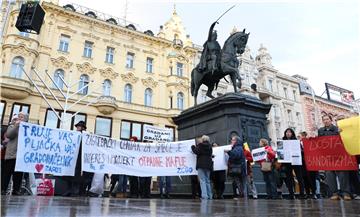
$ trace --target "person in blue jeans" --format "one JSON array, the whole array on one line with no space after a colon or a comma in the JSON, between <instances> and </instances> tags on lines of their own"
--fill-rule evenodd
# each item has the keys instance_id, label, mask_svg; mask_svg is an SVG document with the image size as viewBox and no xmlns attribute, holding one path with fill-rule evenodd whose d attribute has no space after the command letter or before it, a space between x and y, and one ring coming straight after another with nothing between
<instances>
[{"instance_id":1,"label":"person in blue jeans","mask_svg":"<svg viewBox=\"0 0 360 217\"><path fill-rule=\"evenodd\" d=\"M204 135L201 138L201 143L195 146L196 145L191 146L193 153L197 155L197 159L196 168L198 172L198 176L200 181L201 194L201 198L204 200L211 200L212 198L212 192L210 178L210 174L213 169L212 153L212 145L210 144L210 140L208 136Z\"/></svg>"},{"instance_id":2,"label":"person in blue jeans","mask_svg":"<svg viewBox=\"0 0 360 217\"><path fill-rule=\"evenodd\" d=\"M126 198L127 184L127 177L128 176L120 174L122 175L118 175L118 183L116 191L116 197L119 198Z\"/></svg>"},{"instance_id":3,"label":"person in blue jeans","mask_svg":"<svg viewBox=\"0 0 360 217\"><path fill-rule=\"evenodd\" d=\"M169 176L162 176L160 177L159 178L159 184L160 192L160 196L163 200L165 198L170 199L171 185L171 177ZM165 188L165 195L164 192L164 186Z\"/></svg>"}]
</instances>

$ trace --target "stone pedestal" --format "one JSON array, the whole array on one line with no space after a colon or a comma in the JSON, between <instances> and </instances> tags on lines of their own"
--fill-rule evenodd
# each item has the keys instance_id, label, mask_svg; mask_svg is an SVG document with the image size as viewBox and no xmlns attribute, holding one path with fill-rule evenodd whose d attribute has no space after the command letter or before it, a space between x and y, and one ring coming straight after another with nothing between
<instances>
[{"instance_id":1,"label":"stone pedestal","mask_svg":"<svg viewBox=\"0 0 360 217\"><path fill-rule=\"evenodd\" d=\"M179 116L173 118L174 122L178 125L178 134L179 140L193 139L194 138L203 135L209 135L211 142L215 142L221 146L229 144L232 136L237 135L241 136L249 145L250 149L259 147L258 143L261 138L268 138L267 127L267 115L271 108L271 104L266 104L254 97L238 93L227 93L227 94L183 111ZM185 191L189 192L190 187L186 180L182 182L178 182L178 177L173 177L174 191L179 193ZM257 165L254 165L254 176L259 192L265 192L262 175ZM227 185L227 192L232 191Z\"/></svg>"}]
</instances>

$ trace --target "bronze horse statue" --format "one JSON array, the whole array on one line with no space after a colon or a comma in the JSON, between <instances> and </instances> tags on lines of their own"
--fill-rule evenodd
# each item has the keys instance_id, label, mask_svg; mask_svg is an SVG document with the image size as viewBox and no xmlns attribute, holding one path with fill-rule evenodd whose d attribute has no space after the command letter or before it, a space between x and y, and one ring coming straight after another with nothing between
<instances>
[{"instance_id":1,"label":"bronze horse statue","mask_svg":"<svg viewBox=\"0 0 360 217\"><path fill-rule=\"evenodd\" d=\"M214 71L208 68L203 71L199 70L199 64L192 70L191 75L191 93L194 98L195 105L197 105L197 97L200 86L204 84L208 87L207 94L208 97L213 98L212 92L217 86L220 80L229 74L234 88L234 92L237 92L237 84L241 89L241 81L238 68L240 64L241 64L237 58L238 55L244 53L245 49L248 39L250 33L245 33L245 29L241 32L237 32L233 34L226 40L222 49L220 53L220 63L218 68Z\"/></svg>"}]
</instances>

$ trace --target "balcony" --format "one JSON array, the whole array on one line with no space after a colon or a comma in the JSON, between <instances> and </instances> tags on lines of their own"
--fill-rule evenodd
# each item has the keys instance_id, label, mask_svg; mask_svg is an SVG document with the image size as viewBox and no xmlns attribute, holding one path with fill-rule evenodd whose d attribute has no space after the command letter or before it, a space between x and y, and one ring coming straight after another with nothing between
<instances>
[{"instance_id":1,"label":"balcony","mask_svg":"<svg viewBox=\"0 0 360 217\"><path fill-rule=\"evenodd\" d=\"M183 47L183 43L182 40L178 39L174 39L173 42L173 46L176 48L182 48Z\"/></svg>"},{"instance_id":2,"label":"balcony","mask_svg":"<svg viewBox=\"0 0 360 217\"><path fill-rule=\"evenodd\" d=\"M9 76L1 76L1 96L5 98L17 100L26 98L31 94L32 90L32 85L30 81L18 78L14 78Z\"/></svg>"},{"instance_id":3,"label":"balcony","mask_svg":"<svg viewBox=\"0 0 360 217\"><path fill-rule=\"evenodd\" d=\"M116 98L111 96L100 96L97 101L94 105L98 110L100 112L105 115L108 115L113 113L118 107L116 104Z\"/></svg>"}]
</instances>

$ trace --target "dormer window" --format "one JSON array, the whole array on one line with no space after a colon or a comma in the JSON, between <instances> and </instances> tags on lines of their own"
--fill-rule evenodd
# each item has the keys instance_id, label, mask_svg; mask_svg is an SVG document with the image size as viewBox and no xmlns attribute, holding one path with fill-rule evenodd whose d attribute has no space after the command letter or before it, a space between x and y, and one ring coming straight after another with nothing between
<instances>
[{"instance_id":1,"label":"dormer window","mask_svg":"<svg viewBox=\"0 0 360 217\"><path fill-rule=\"evenodd\" d=\"M116 25L117 25L117 21L113 18L110 18L106 20L106 22Z\"/></svg>"},{"instance_id":2,"label":"dormer window","mask_svg":"<svg viewBox=\"0 0 360 217\"><path fill-rule=\"evenodd\" d=\"M89 12L85 13L85 15L96 19L97 17L98 16L94 13L96 12L91 11L87 11Z\"/></svg>"},{"instance_id":3,"label":"dormer window","mask_svg":"<svg viewBox=\"0 0 360 217\"><path fill-rule=\"evenodd\" d=\"M69 10L75 12L76 10L73 5L69 4L66 5L62 7L66 10Z\"/></svg>"},{"instance_id":4,"label":"dormer window","mask_svg":"<svg viewBox=\"0 0 360 217\"><path fill-rule=\"evenodd\" d=\"M130 24L126 26L126 28L136 31L136 27L132 24Z\"/></svg>"}]
</instances>

